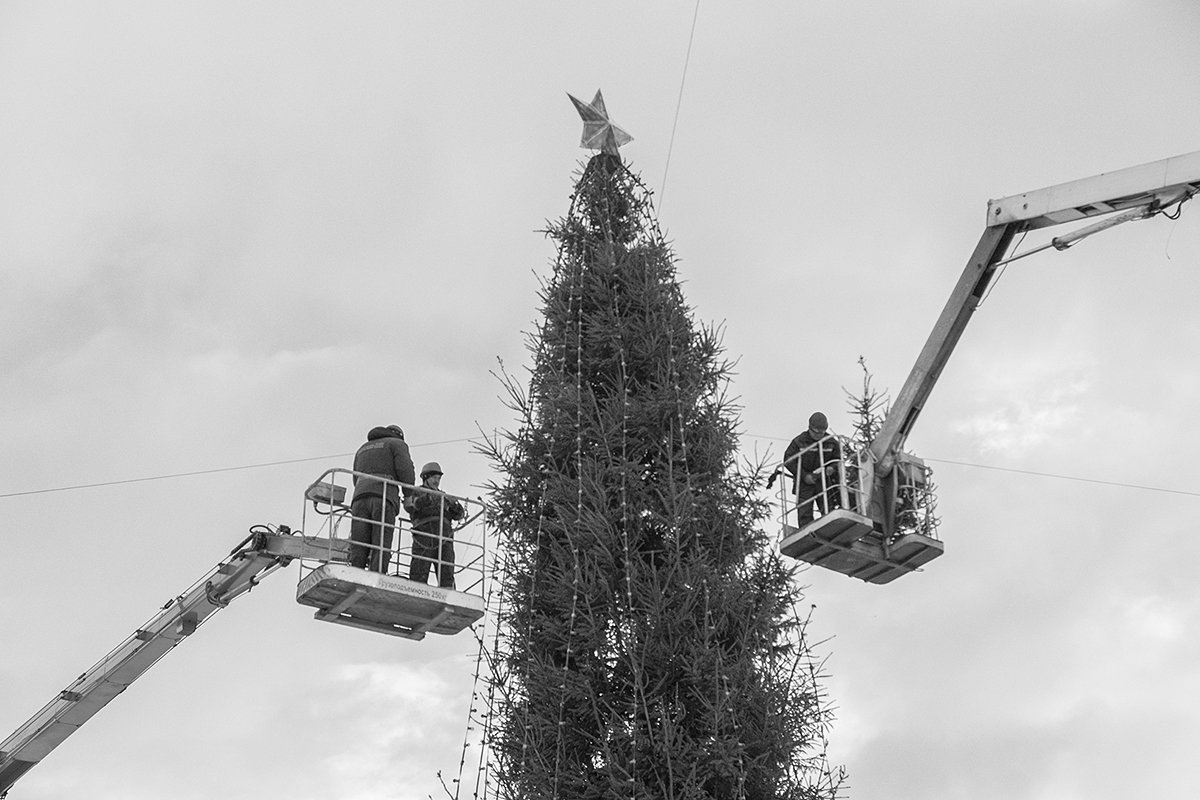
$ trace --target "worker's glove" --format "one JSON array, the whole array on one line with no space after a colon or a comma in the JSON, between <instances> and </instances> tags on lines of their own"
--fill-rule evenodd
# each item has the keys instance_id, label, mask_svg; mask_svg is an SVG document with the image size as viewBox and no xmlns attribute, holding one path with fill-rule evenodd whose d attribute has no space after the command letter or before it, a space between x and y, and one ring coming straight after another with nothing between
<instances>
[{"instance_id":1,"label":"worker's glove","mask_svg":"<svg viewBox=\"0 0 1200 800\"><path fill-rule=\"evenodd\" d=\"M773 484L780 474L780 470L778 468L769 476L766 483L766 487L768 490L772 488Z\"/></svg>"},{"instance_id":2,"label":"worker's glove","mask_svg":"<svg viewBox=\"0 0 1200 800\"><path fill-rule=\"evenodd\" d=\"M816 474L812 473L805 473L802 478L803 482L807 485L815 485L817 482Z\"/></svg>"}]
</instances>

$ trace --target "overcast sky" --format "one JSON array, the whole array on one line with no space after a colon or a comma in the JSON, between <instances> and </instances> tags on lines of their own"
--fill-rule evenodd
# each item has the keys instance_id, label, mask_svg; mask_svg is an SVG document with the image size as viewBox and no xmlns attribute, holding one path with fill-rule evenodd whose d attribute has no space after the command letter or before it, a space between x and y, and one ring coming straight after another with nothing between
<instances>
[{"instance_id":1,"label":"overcast sky","mask_svg":"<svg viewBox=\"0 0 1200 800\"><path fill-rule=\"evenodd\" d=\"M724 323L748 453L779 452L815 408L849 433L843 387L855 388L863 355L880 388L897 392L982 231L988 200L1200 149L1200 8L1193 0L954 2L701 2L676 126L693 3L38 3L0 1L0 565L0 739L214 564L256 523L300 524L303 488L327 466L343 465L372 425L402 424L418 461L440 460L446 489L476 496L494 472L465 439L513 423L491 370L521 368L553 248L537 231L567 209L582 127L565 93L588 99L601 87L614 120L636 137L621 153L654 189L697 318ZM850 773L850 797L935 800L1193 798L1200 779L1199 433L1194 420L1200 397L1200 205L1180 217L1134 223L1010 265L967 331L908 444L935 467L947 554L922 572L881 588L811 569L804 574L838 712L830 752ZM436 798L438 769L457 774L475 664L469 635L413 643L313 621L294 601L294 566L222 612L23 779L12 798ZM297 463L53 492L43 490L284 461ZM1170 491L1026 475L1031 471Z\"/></svg>"}]
</instances>

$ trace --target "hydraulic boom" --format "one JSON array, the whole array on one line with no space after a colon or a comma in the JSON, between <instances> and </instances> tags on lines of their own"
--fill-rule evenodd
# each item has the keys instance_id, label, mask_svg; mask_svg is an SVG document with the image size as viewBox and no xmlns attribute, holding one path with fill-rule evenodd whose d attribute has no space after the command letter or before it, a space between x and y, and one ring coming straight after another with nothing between
<instances>
[{"instance_id":1,"label":"hydraulic boom","mask_svg":"<svg viewBox=\"0 0 1200 800\"><path fill-rule=\"evenodd\" d=\"M818 494L833 499L831 512L796 529L785 525L779 548L784 554L873 583L886 583L917 568L943 553L943 544L933 537L933 493L924 462L902 450L927 400L966 327L1002 265L1050 247L1063 250L1090 235L1128 221L1152 217L1200 193L1200 151L989 202L985 229L877 435L848 467L840 458L822 476ZM1113 216L1054 238L1048 244L1005 258L1016 234L1106 214Z\"/></svg>"},{"instance_id":2,"label":"hydraulic boom","mask_svg":"<svg viewBox=\"0 0 1200 800\"><path fill-rule=\"evenodd\" d=\"M1147 218L1200 192L1200 151L1195 152L988 202L986 228L909 375L871 447L877 466L877 477L890 474L896 458L961 335L986 291L1014 236L1022 232L1118 211L1141 210L1118 221ZM1083 237L1111 225L1102 223L1052 240L1051 246L1064 250Z\"/></svg>"},{"instance_id":3,"label":"hydraulic boom","mask_svg":"<svg viewBox=\"0 0 1200 800\"><path fill-rule=\"evenodd\" d=\"M78 678L0 744L0 799L17 780L36 764L215 613L249 591L265 577L297 558L327 561L345 561L347 541L292 535L286 525L274 530L259 525L230 554L182 594L169 601L150 620Z\"/></svg>"}]
</instances>

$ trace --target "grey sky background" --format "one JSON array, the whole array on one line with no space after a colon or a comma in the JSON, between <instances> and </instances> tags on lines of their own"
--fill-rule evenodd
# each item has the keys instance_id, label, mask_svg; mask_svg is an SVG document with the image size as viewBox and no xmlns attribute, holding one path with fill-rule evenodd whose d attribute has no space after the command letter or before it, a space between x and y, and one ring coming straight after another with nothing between
<instances>
[{"instance_id":1,"label":"grey sky background","mask_svg":"<svg viewBox=\"0 0 1200 800\"><path fill-rule=\"evenodd\" d=\"M654 190L697 319L723 323L742 404L745 454L776 454L817 407L848 433L844 389L858 386L862 354L881 388L897 392L983 228L987 200L1200 149L1200 7L1185 0L1055 2L721 3L701 2L669 169L666 160L695 5L519 3L0 3L0 496L5 578L0 591L0 737L11 730L227 553L255 522L299 524L303 488L327 466L343 465L372 425L404 425L417 461L441 460L448 490L476 496L495 474L465 439L513 424L492 369L520 371L553 248L537 231L564 211L580 159L578 118L566 97L603 91L613 118L636 138L621 152ZM1192 798L1200 778L1200 658L1197 568L1200 233L1195 207L1179 219L1138 222L1011 265L971 324L908 444L935 467L947 554L922 573L881 588L810 570L804 574L838 712L831 755L849 769L851 798ZM435 770L457 775L474 667L474 642L466 635L416 644L316 622L294 602L294 567L222 612L20 782L13 798L418 798L439 793ZM308 458L302 463L60 492L43 489ZM1033 471L1174 490L1148 491L1002 471Z\"/></svg>"}]
</instances>

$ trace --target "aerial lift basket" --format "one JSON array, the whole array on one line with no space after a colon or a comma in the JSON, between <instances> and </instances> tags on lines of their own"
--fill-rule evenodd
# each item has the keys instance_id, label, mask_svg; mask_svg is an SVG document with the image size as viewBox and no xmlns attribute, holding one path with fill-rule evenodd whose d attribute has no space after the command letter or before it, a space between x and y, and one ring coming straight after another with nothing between
<instances>
[{"instance_id":1,"label":"aerial lift basket","mask_svg":"<svg viewBox=\"0 0 1200 800\"><path fill-rule=\"evenodd\" d=\"M818 473L817 493L800 502L789 480L780 483L780 501L782 530L779 547L782 554L874 584L885 584L914 571L943 553L943 543L936 538L929 470L921 460L904 452L898 463L896 492L887 493L897 498L892 508L886 509L881 492L875 490L873 462L870 450L856 451L850 441L837 436L844 457L828 462ZM788 523L793 513L812 504L814 520L798 527ZM819 454L820 446L811 446Z\"/></svg>"},{"instance_id":2,"label":"aerial lift basket","mask_svg":"<svg viewBox=\"0 0 1200 800\"><path fill-rule=\"evenodd\" d=\"M402 511L395 521L392 547L388 549L389 566L385 572L369 571L348 565L350 528L355 519L346 499L356 473L343 469L329 469L306 489L305 532L329 542L329 551L318 560L303 560L296 601L316 609L314 617L321 620L419 641L428 633L450 635L460 632L484 616L483 582L485 515L481 502L461 497L454 497L466 510L466 519L454 522L455 589L426 585L408 579L408 568L413 558L411 522ZM429 491L425 488L396 483L395 488L402 493ZM436 576L441 565L438 561L430 571Z\"/></svg>"}]
</instances>

